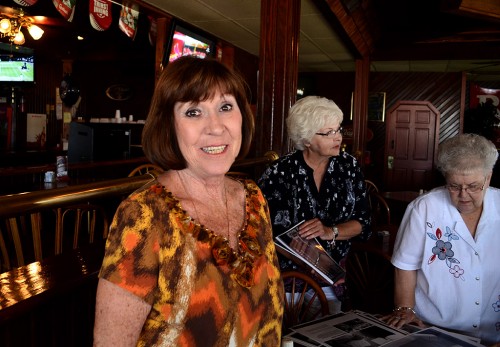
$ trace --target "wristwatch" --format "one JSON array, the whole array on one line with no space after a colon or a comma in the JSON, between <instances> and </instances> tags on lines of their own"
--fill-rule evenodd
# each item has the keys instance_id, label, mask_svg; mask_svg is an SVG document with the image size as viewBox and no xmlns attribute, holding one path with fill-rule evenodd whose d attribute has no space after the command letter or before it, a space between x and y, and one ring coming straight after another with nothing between
<instances>
[{"instance_id":1,"label":"wristwatch","mask_svg":"<svg viewBox=\"0 0 500 347\"><path fill-rule=\"evenodd\" d=\"M339 234L339 230L338 229L335 225L331 227L331 228L333 232L333 239L330 241L329 242L330 247L334 247L336 242L335 241Z\"/></svg>"},{"instance_id":2,"label":"wristwatch","mask_svg":"<svg viewBox=\"0 0 500 347\"><path fill-rule=\"evenodd\" d=\"M332 226L332 230L334 234L334 240L338 237L339 233L339 231L337 227L338 226L333 225L335 226Z\"/></svg>"}]
</instances>

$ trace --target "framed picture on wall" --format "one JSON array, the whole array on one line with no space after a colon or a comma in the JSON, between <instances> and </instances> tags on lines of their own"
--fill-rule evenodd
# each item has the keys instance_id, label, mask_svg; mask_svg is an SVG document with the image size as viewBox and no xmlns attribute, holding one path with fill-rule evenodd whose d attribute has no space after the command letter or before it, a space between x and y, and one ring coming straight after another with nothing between
<instances>
[{"instance_id":1,"label":"framed picture on wall","mask_svg":"<svg viewBox=\"0 0 500 347\"><path fill-rule=\"evenodd\" d=\"M385 121L385 108L386 92L373 92L368 94L368 120L375 121Z\"/></svg>"},{"instance_id":2,"label":"framed picture on wall","mask_svg":"<svg viewBox=\"0 0 500 347\"><path fill-rule=\"evenodd\" d=\"M368 96L368 121L385 121L385 108L386 92L371 92ZM353 96L354 92L351 95L351 108L350 119L353 120L353 103L354 99Z\"/></svg>"}]
</instances>

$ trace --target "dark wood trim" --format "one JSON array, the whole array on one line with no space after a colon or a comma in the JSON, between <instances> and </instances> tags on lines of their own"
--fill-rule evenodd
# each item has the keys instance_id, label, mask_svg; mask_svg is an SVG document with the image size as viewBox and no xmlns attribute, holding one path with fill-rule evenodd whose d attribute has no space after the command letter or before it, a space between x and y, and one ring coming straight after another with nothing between
<instances>
[{"instance_id":1,"label":"dark wood trim","mask_svg":"<svg viewBox=\"0 0 500 347\"><path fill-rule=\"evenodd\" d=\"M261 0L260 52L258 98L258 104L256 120L256 157L272 149L282 155L289 150L286 137L285 120L289 109L296 99L296 95L298 75L298 52L300 21L300 0Z\"/></svg>"},{"instance_id":2,"label":"dark wood trim","mask_svg":"<svg viewBox=\"0 0 500 347\"><path fill-rule=\"evenodd\" d=\"M363 159L366 146L366 138L368 118L368 98L369 86L370 64L370 60L367 58L356 60L355 85L353 105L354 103L353 118L353 138L352 153L359 161L360 166L364 165Z\"/></svg>"},{"instance_id":3,"label":"dark wood trim","mask_svg":"<svg viewBox=\"0 0 500 347\"><path fill-rule=\"evenodd\" d=\"M368 19L366 18L364 9L358 7L351 12L347 11L342 1L340 0L325 0L327 3L330 9L336 17L340 25L350 40L357 52L356 56L361 57L368 56L373 52L375 39L372 34L372 30L370 28Z\"/></svg>"}]
</instances>

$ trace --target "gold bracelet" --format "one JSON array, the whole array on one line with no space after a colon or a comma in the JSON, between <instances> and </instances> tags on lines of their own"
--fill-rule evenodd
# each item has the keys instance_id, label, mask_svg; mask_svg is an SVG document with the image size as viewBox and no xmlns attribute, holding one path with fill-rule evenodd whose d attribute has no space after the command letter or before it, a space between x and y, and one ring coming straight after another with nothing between
<instances>
[{"instance_id":1,"label":"gold bracelet","mask_svg":"<svg viewBox=\"0 0 500 347\"><path fill-rule=\"evenodd\" d=\"M412 312L415 316L416 314L416 313L413 308L409 307L400 306L396 306L393 311L394 312Z\"/></svg>"}]
</instances>

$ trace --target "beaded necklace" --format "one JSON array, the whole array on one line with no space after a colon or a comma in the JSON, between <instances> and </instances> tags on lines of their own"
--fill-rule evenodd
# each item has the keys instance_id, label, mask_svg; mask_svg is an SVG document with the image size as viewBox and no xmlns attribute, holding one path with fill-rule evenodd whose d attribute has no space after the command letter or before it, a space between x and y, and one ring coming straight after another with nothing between
<instances>
[{"instance_id":1,"label":"beaded necklace","mask_svg":"<svg viewBox=\"0 0 500 347\"><path fill-rule=\"evenodd\" d=\"M258 241L255 234L248 234L247 230L243 229L238 237L238 252L229 246L229 239L224 236L216 234L199 223L194 223L195 227L192 231L193 236L201 242L209 242L213 258L215 262L218 266L228 266L231 272L230 277L240 285L244 287L248 288L254 285L254 262L263 255ZM182 185L187 195L188 194L184 182L177 171ZM225 193L226 212L227 214L227 190ZM180 208L180 203L177 199L177 204L184 214L186 212ZM193 202L193 206L199 219L198 213L196 210L196 206ZM229 220L228 222L228 235L229 233Z\"/></svg>"},{"instance_id":2,"label":"beaded necklace","mask_svg":"<svg viewBox=\"0 0 500 347\"><path fill-rule=\"evenodd\" d=\"M225 208L225 212L227 224L227 231L226 236L229 241L230 239L230 224L228 208L227 189L225 182L224 185L224 192ZM198 211L196 205L195 200L193 197L191 200L191 204L193 205L196 216L200 224L203 225L203 223L201 219L201 216ZM192 196L194 195L190 194L179 172L180 171L176 171L182 186L185 192L188 196ZM210 195L208 191L207 189L207 194Z\"/></svg>"}]
</instances>

